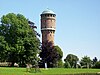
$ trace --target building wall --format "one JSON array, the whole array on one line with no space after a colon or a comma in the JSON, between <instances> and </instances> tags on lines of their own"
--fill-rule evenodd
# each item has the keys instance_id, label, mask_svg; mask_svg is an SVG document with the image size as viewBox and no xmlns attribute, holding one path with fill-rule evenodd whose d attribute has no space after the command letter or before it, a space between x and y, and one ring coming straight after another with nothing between
<instances>
[{"instance_id":1,"label":"building wall","mask_svg":"<svg viewBox=\"0 0 100 75\"><path fill-rule=\"evenodd\" d=\"M54 31L42 31L42 42L43 42L50 41L48 42L52 41L54 44Z\"/></svg>"}]
</instances>

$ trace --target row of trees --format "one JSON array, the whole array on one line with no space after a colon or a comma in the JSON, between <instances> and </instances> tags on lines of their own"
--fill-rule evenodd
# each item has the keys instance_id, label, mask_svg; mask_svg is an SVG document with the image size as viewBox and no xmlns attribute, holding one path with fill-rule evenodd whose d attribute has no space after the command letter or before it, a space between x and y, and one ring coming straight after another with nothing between
<instances>
[{"instance_id":1,"label":"row of trees","mask_svg":"<svg viewBox=\"0 0 100 75\"><path fill-rule=\"evenodd\" d=\"M82 57L82 58L79 62L79 58L75 55L71 54L68 54L66 58L63 60L65 61L64 66L66 68L100 68L100 61L98 61L98 60L95 56L93 60L89 59L91 58L87 56Z\"/></svg>"},{"instance_id":2,"label":"row of trees","mask_svg":"<svg viewBox=\"0 0 100 75\"><path fill-rule=\"evenodd\" d=\"M11 62L11 65L9 66L14 66L14 64L15 62L19 64L19 66L24 66L29 63L29 64L36 65L38 64L41 67L45 67L45 63L47 63L47 67L62 67L71 68L84 67L88 68L92 67L96 68L100 68L100 61L98 61L96 57L92 60L91 61L90 57L84 56L79 63L79 59L76 55L70 54L68 54L64 60L64 65L62 61L63 53L60 47L58 46L52 46L52 42L50 42L46 41L44 45L41 45L40 41L38 37L39 36L40 36L35 30L36 26L34 26L34 23L25 18L23 15L19 14L10 13L6 15L4 15L1 17L0 26L0 62Z\"/></svg>"},{"instance_id":3,"label":"row of trees","mask_svg":"<svg viewBox=\"0 0 100 75\"><path fill-rule=\"evenodd\" d=\"M36 28L34 25L34 23L25 18L23 15L19 14L10 13L6 15L4 15L1 17L0 28L0 62L11 62L11 66L15 66L14 65L15 62L19 64L19 66L24 66L29 63L30 64L35 65L39 63L40 68L41 67L44 67L44 64L47 63L47 67L57 67L62 64L62 61L63 53L60 48L59 46L52 46L52 42L47 42L46 41L44 46L42 46L38 37L39 35L35 30L34 28Z\"/></svg>"}]
</instances>

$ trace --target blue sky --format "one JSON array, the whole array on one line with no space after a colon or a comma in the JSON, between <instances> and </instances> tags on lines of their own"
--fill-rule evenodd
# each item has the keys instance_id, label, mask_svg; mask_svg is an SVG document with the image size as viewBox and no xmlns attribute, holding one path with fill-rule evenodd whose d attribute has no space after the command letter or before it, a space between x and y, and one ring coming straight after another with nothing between
<instances>
[{"instance_id":1,"label":"blue sky","mask_svg":"<svg viewBox=\"0 0 100 75\"><path fill-rule=\"evenodd\" d=\"M80 58L87 55L88 56L92 59L95 57L98 57L96 58L100 59L100 52L99 54L100 46L100 0L0 0L0 17L8 13L18 13L22 14L27 18L34 22L36 23L34 24L38 27L37 30L41 35L40 26L40 14L47 8L51 9L52 10L56 13L56 27L55 40L55 44L61 47L62 50L64 54L63 60L65 58L67 54L74 54L78 56Z\"/></svg>"}]
</instances>

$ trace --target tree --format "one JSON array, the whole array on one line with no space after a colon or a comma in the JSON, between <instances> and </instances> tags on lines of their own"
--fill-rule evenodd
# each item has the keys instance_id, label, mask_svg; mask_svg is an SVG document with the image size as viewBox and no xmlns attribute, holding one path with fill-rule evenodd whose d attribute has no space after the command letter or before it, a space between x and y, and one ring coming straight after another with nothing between
<instances>
[{"instance_id":1,"label":"tree","mask_svg":"<svg viewBox=\"0 0 100 75\"><path fill-rule=\"evenodd\" d=\"M56 66L54 67L63 67L62 56L63 58L63 53L60 47L58 46L54 46L53 53L50 53L53 54L54 53L55 54L51 56L53 56L52 59L53 57L53 62L55 63L52 63ZM54 59L54 57L55 57L55 58Z\"/></svg>"},{"instance_id":2,"label":"tree","mask_svg":"<svg viewBox=\"0 0 100 75\"><path fill-rule=\"evenodd\" d=\"M93 66L95 66L96 62L98 61L97 57L94 57L93 61L91 62L93 62Z\"/></svg>"},{"instance_id":3,"label":"tree","mask_svg":"<svg viewBox=\"0 0 100 75\"><path fill-rule=\"evenodd\" d=\"M92 62L90 58L91 57L86 56L82 57L82 58L80 62L81 66L84 67L88 68L91 67Z\"/></svg>"},{"instance_id":4,"label":"tree","mask_svg":"<svg viewBox=\"0 0 100 75\"><path fill-rule=\"evenodd\" d=\"M64 60L65 62L65 67L71 68L69 67L73 68L76 68L77 63L79 59L76 55L70 54L68 54Z\"/></svg>"},{"instance_id":5,"label":"tree","mask_svg":"<svg viewBox=\"0 0 100 75\"><path fill-rule=\"evenodd\" d=\"M40 53L40 57L42 58L41 62L42 60L42 65L43 65L45 64L43 63L47 63L47 66L50 67L58 67L58 63L61 62L62 56L63 58L63 53L60 48L59 46L54 46L53 47L52 42L47 42L49 41L45 42L44 46L43 44L42 47L42 51ZM42 66L42 67L43 67L43 66Z\"/></svg>"},{"instance_id":6,"label":"tree","mask_svg":"<svg viewBox=\"0 0 100 75\"><path fill-rule=\"evenodd\" d=\"M28 21L23 15L19 14L17 14L17 15L13 13L10 13L6 15L3 15L1 19L0 34L1 35L6 38L4 40L8 43L9 49L10 50L5 50L3 51L7 51L8 61L11 62L12 62L12 67L16 61L17 62L21 65L25 65L27 63L33 63L35 59L36 61L37 59L37 55L39 51L40 43L39 39L38 39L34 29L32 29L29 25Z\"/></svg>"},{"instance_id":7,"label":"tree","mask_svg":"<svg viewBox=\"0 0 100 75\"><path fill-rule=\"evenodd\" d=\"M100 69L100 61L97 61L94 66L94 68Z\"/></svg>"}]
</instances>

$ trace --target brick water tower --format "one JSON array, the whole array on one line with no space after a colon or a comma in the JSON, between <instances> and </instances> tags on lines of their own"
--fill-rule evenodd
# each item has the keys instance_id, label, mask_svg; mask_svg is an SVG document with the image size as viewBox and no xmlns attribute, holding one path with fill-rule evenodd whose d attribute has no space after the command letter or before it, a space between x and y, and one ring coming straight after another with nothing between
<instances>
[{"instance_id":1,"label":"brick water tower","mask_svg":"<svg viewBox=\"0 0 100 75\"><path fill-rule=\"evenodd\" d=\"M56 24L56 14L51 10L47 9L43 11L41 15L41 25L42 39L42 45L44 45L44 43L48 41L48 42L52 42L54 46L54 37L56 25L55 22Z\"/></svg>"}]
</instances>

